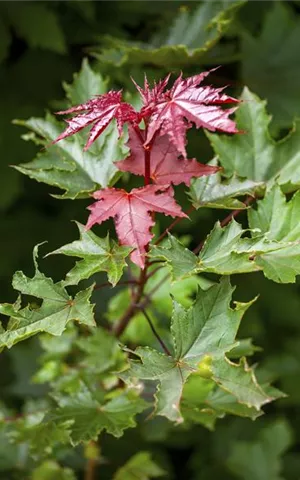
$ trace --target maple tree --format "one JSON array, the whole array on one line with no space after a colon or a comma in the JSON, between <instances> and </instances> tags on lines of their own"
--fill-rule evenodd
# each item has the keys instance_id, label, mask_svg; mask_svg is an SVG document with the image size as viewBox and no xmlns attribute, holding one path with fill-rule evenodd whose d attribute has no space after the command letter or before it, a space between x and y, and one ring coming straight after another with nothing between
<instances>
[{"instance_id":1,"label":"maple tree","mask_svg":"<svg viewBox=\"0 0 300 480\"><path fill-rule=\"evenodd\" d=\"M208 85L210 71L184 78L181 73L175 80L169 75L151 86L145 75L143 88L133 81L140 97L134 96L132 103L123 101L121 91L107 90L103 78L91 70L85 61L79 76L66 89L73 105L56 113L68 116L66 130L51 116L17 122L31 130L27 138L44 147L35 160L17 167L24 174L64 190L63 198L93 198L85 226L77 222L80 238L49 253L80 258L62 281L55 282L39 270L38 253L43 247L35 247L33 257L35 272L32 278L17 270L12 283L19 296L15 303L0 303L0 313L10 319L0 327L0 348L8 348L39 333L44 354L40 367L33 378L37 384L50 383L51 396L37 413L25 412L16 421L18 428L10 435L17 446L29 438L29 450L34 457L41 458L63 445L85 444L88 471L95 477L95 459L102 458L97 442L102 431L120 438L126 429L136 427L140 414L156 419L164 416L169 425L201 425L211 430L225 414L254 419L264 414L262 407L284 396L250 365L248 359L257 349L248 338L237 338L241 320L257 298L243 302L233 301L235 287L231 285L229 275L261 271L267 279L280 283L292 283L300 273L298 172L292 176L291 169L295 162L295 149L292 135L277 145L263 131L256 133L262 142L246 153L248 164L243 167L242 153L256 134L253 110L260 112L264 128L268 125L261 103L246 89L239 100L224 93L224 89ZM195 249L188 248L189 238L178 238L169 232L184 219L192 220L196 210L204 208L231 210L229 215L216 223L205 238L196 239ZM116 480L135 475L147 478L162 476L165 472L154 463L148 452L139 452L115 472ZM203 129L217 155L209 163L200 163L201 158L187 158L187 133L194 127ZM121 287L109 300L105 318L97 320L97 292L107 287ZM180 206L177 186L181 184L187 187L192 206L187 212ZM112 232L101 238L91 229L113 219L117 240ZM168 227L159 233L156 213L174 217ZM142 184L130 189L126 180L128 172L144 179ZM82 98L82 77L94 89ZM91 279L96 281L74 294L74 287ZM261 144L269 146L263 153L268 165L260 166ZM242 226L235 218L243 211L249 227ZM285 149L291 151L290 157L280 164L281 152ZM108 282L97 283L99 272L106 272ZM57 463L37 468L37 476L46 468L56 470ZM239 459L232 455L229 460L233 470ZM96 308L90 299L94 292Z\"/></svg>"}]
</instances>

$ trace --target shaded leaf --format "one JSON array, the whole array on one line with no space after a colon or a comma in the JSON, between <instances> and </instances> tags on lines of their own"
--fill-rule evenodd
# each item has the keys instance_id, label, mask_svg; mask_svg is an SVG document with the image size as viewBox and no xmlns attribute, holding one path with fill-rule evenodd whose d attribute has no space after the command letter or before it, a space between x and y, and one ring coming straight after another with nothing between
<instances>
[{"instance_id":1,"label":"shaded leaf","mask_svg":"<svg viewBox=\"0 0 300 480\"><path fill-rule=\"evenodd\" d=\"M147 44L128 42L118 40L117 44L113 38L109 41L107 50L93 48L92 52L95 57L99 59L102 64L107 62L115 65L122 66L128 64L132 65L151 64L163 67L171 68L176 66L181 68L185 65L199 65L202 59L206 58L205 54L213 47L228 28L237 10L243 5L244 1L224 1L204 2L190 11L188 7L182 6L173 20L169 28L164 27L161 32L157 32Z\"/></svg>"},{"instance_id":2,"label":"shaded leaf","mask_svg":"<svg viewBox=\"0 0 300 480\"><path fill-rule=\"evenodd\" d=\"M159 335L163 337L170 334L167 324L167 319L171 318L173 306L172 299L173 298L187 308L193 303L193 299L200 285L203 290L208 288L214 283L202 277L195 275L172 284L169 271L167 267L161 267L148 279L145 288L145 295L151 294L152 302L147 311ZM122 335L122 341L126 344L149 345L151 337L153 339L152 343L157 344L156 341L142 312L136 311L128 326ZM124 289L117 293L110 299L106 316L111 323L115 323L117 319L121 317L131 300L129 289ZM162 286L153 293L155 287L160 281ZM149 267L149 273L152 273L155 265Z\"/></svg>"},{"instance_id":3,"label":"shaded leaf","mask_svg":"<svg viewBox=\"0 0 300 480\"><path fill-rule=\"evenodd\" d=\"M102 405L94 398L89 390L85 389L82 393L68 397L62 397L58 400L59 404L59 408L49 416L49 421L54 421L58 426L67 421L71 421L71 437L73 445L93 439L97 439L98 435L104 430L116 437L122 436L125 429L134 427L136 424L134 418L137 414L143 411L148 405L145 401L138 397L134 391L123 392L113 398Z\"/></svg>"},{"instance_id":4,"label":"shaded leaf","mask_svg":"<svg viewBox=\"0 0 300 480\"><path fill-rule=\"evenodd\" d=\"M67 48L63 30L60 25L56 13L47 5L43 4L23 3L18 6L18 8L13 8L15 5L6 5L7 14L11 23L19 36L25 40L31 48L40 48L50 50L61 54L66 53Z\"/></svg>"},{"instance_id":5,"label":"shaded leaf","mask_svg":"<svg viewBox=\"0 0 300 480\"><path fill-rule=\"evenodd\" d=\"M56 461L52 460L47 460L33 470L30 480L76 480L75 475L71 469L67 467L61 467Z\"/></svg>"},{"instance_id":6,"label":"shaded leaf","mask_svg":"<svg viewBox=\"0 0 300 480\"><path fill-rule=\"evenodd\" d=\"M139 452L132 457L127 461L125 465L118 469L118 471L113 475L113 480L148 480L151 478L156 478L165 475L165 471L160 468L152 459L150 453L146 452Z\"/></svg>"},{"instance_id":7,"label":"shaded leaf","mask_svg":"<svg viewBox=\"0 0 300 480\"><path fill-rule=\"evenodd\" d=\"M97 327L89 337L85 338L79 338L76 343L77 345L85 354L84 358L81 363L86 368L93 372L101 373L114 370L118 370L120 366L124 364L125 360L125 356L120 347L118 340L101 327Z\"/></svg>"},{"instance_id":8,"label":"shaded leaf","mask_svg":"<svg viewBox=\"0 0 300 480\"><path fill-rule=\"evenodd\" d=\"M39 332L45 332L55 335L61 335L69 321L77 321L88 326L94 326L93 306L89 301L93 290L93 286L76 294L74 298L70 297L60 282L55 283L38 270L37 259L37 247L35 247L34 252L35 274L33 278L26 277L23 272L19 271L15 273L12 284L15 289L26 295L34 296L42 300L41 306L35 308L30 305L22 308L19 300L14 304L0 304L0 313L11 318L5 330L0 335L0 347L6 346L9 348L15 344Z\"/></svg>"},{"instance_id":9,"label":"shaded leaf","mask_svg":"<svg viewBox=\"0 0 300 480\"><path fill-rule=\"evenodd\" d=\"M53 451L57 445L68 444L69 442L69 427L71 422L66 422L59 426L49 422L47 425L43 424L43 414L38 414L36 415L29 415L21 420L17 420L15 427L16 427L15 431L11 433L10 438L14 443L21 444L27 443L29 446L31 454L37 457L44 457L53 454Z\"/></svg>"},{"instance_id":10,"label":"shaded leaf","mask_svg":"<svg viewBox=\"0 0 300 480\"><path fill-rule=\"evenodd\" d=\"M251 442L235 442L231 450L227 463L229 470L239 478L245 480L259 480L265 478L272 480L281 480L282 462L281 457L290 446L292 442L292 436L290 426L283 420L277 420L277 421L262 429L257 439Z\"/></svg>"},{"instance_id":11,"label":"shaded leaf","mask_svg":"<svg viewBox=\"0 0 300 480\"><path fill-rule=\"evenodd\" d=\"M261 32L258 36L253 36L247 32L243 32L242 39L242 72L244 83L260 96L268 99L268 104L276 125L280 127L286 127L290 126L295 116L299 116L300 110L300 93L298 80L300 73L299 45L300 27L300 20L295 15L291 7L284 2L275 2L266 14Z\"/></svg>"},{"instance_id":12,"label":"shaded leaf","mask_svg":"<svg viewBox=\"0 0 300 480\"><path fill-rule=\"evenodd\" d=\"M217 418L223 418L226 414L230 414L243 417L248 417L254 420L262 414L253 407L249 407L244 404L239 402L235 396L216 386L213 380L203 378L196 374L191 374L184 386L182 400L182 411L185 421L201 424L213 431Z\"/></svg>"}]
</instances>

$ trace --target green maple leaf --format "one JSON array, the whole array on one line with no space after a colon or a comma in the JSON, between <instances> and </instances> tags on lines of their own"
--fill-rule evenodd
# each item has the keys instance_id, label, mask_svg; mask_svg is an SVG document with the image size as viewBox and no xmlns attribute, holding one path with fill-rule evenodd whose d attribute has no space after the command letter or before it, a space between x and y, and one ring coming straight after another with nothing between
<instances>
[{"instance_id":1,"label":"green maple leaf","mask_svg":"<svg viewBox=\"0 0 300 480\"><path fill-rule=\"evenodd\" d=\"M97 439L98 435L104 430L116 437L122 436L125 429L135 427L136 425L134 418L137 414L143 411L148 405L145 401L140 398L134 390L125 391L115 395L104 404L100 403L86 387L80 392L71 396L61 396L57 399L59 406L56 411L50 414L46 421L53 422L58 425L65 424L70 421L71 440L73 445L93 439Z\"/></svg>"},{"instance_id":2,"label":"green maple leaf","mask_svg":"<svg viewBox=\"0 0 300 480\"><path fill-rule=\"evenodd\" d=\"M75 267L66 275L66 279L63 285L77 285L81 280L89 278L94 274L101 271L107 271L109 281L114 287L122 277L123 270L126 265L125 259L129 254L132 249L128 247L120 246L115 242L109 239L109 235L105 238L100 238L91 231L86 231L84 226L76 221L80 235L80 240L72 242L72 243L61 247L50 254L62 254L70 256L76 256L83 259L76 263Z\"/></svg>"},{"instance_id":3,"label":"green maple leaf","mask_svg":"<svg viewBox=\"0 0 300 480\"><path fill-rule=\"evenodd\" d=\"M243 31L242 38L242 72L244 83L263 98L267 98L270 110L274 116L274 120L277 126L282 127L290 126L295 116L299 116L300 110L300 92L298 79L300 75L299 41L300 31L300 21L293 12L292 8L283 2L274 2L273 7L267 12L261 32L258 36L254 37L249 33Z\"/></svg>"},{"instance_id":4,"label":"green maple leaf","mask_svg":"<svg viewBox=\"0 0 300 480\"><path fill-rule=\"evenodd\" d=\"M15 431L10 436L14 443L21 444L28 443L31 453L42 457L51 454L56 446L69 443L69 427L72 422L67 422L58 426L52 422L44 424L40 417L37 422L37 419L31 418L35 416L30 414L27 418L20 420L15 423ZM38 416L43 418L43 414Z\"/></svg>"},{"instance_id":5,"label":"green maple leaf","mask_svg":"<svg viewBox=\"0 0 300 480\"><path fill-rule=\"evenodd\" d=\"M204 244L198 256L185 247L174 237L170 235L167 246L153 246L150 253L153 258L165 260L169 264L174 279L186 278L197 273L209 272L224 275L252 272L262 270L267 278L280 283L286 283L295 282L295 277L300 274L300 230L298 216L300 209L300 196L298 191L287 204L285 198L279 186L275 186L269 192L264 199L257 202L258 209L249 209L248 213L251 237L242 236L248 232L233 219L224 229L218 222L206 239Z\"/></svg>"},{"instance_id":6,"label":"green maple leaf","mask_svg":"<svg viewBox=\"0 0 300 480\"><path fill-rule=\"evenodd\" d=\"M254 407L249 407L244 404L239 402L235 396L217 386L213 380L201 377L196 374L191 374L183 388L183 393L181 403L181 409L184 420L188 422L201 424L210 430L214 429L215 423L218 418L223 418L226 414L230 414L242 417L247 417L253 420L263 414Z\"/></svg>"},{"instance_id":7,"label":"green maple leaf","mask_svg":"<svg viewBox=\"0 0 300 480\"><path fill-rule=\"evenodd\" d=\"M159 382L156 398L156 414L164 416L173 421L182 421L181 404L182 391L187 378L193 373L210 379L249 408L255 408L258 412L261 406L273 399L267 395L258 384L252 370L243 362L236 364L229 361L225 354L234 347L236 334L242 317L252 302L246 304L236 303L235 310L229 307L233 290L228 279L224 278L221 282L204 291L199 290L196 300L193 306L187 309L175 302L171 325L171 333L173 345L173 355L167 355L151 348L143 347L137 348L134 353L140 359L131 361L130 371L126 372L126 378L136 377L140 379L155 380Z\"/></svg>"},{"instance_id":8,"label":"green maple leaf","mask_svg":"<svg viewBox=\"0 0 300 480\"><path fill-rule=\"evenodd\" d=\"M97 327L97 329L94 329L92 334L85 338L79 338L75 344L85 353L85 356L81 363L85 369L87 369L92 372L97 372L97 374L109 371L122 369L120 367L125 361L126 357L120 347L118 340L101 327Z\"/></svg>"},{"instance_id":9,"label":"green maple leaf","mask_svg":"<svg viewBox=\"0 0 300 480\"><path fill-rule=\"evenodd\" d=\"M42 355L40 363L42 364L40 368L35 374L33 378L35 383L56 382L56 389L65 389L75 391L80 387L81 381L94 382L96 379L102 382L109 376L111 382L111 377L116 375L116 373L126 368L126 362L127 358L121 348L117 339L100 326L92 330L88 336L80 336L76 339L74 324L70 324L60 337L54 337L47 334L42 334L39 339L43 348L47 352ZM66 373L65 366L65 362L70 353L79 349L78 367L73 369L69 365Z\"/></svg>"},{"instance_id":10,"label":"green maple leaf","mask_svg":"<svg viewBox=\"0 0 300 480\"><path fill-rule=\"evenodd\" d=\"M270 480L281 480L282 476L280 475L282 468L282 456L290 446L292 442L292 434L290 426L283 420L277 420L261 430L257 438L251 442L246 442L240 441L233 444L227 463L229 470L242 480L259 480L263 478Z\"/></svg>"},{"instance_id":11,"label":"green maple leaf","mask_svg":"<svg viewBox=\"0 0 300 480\"><path fill-rule=\"evenodd\" d=\"M86 102L90 98L96 95L100 95L106 93L108 89L108 81L103 79L103 78L100 74L93 71L89 64L88 60L85 58L82 63L81 69L79 73L74 73L73 84L62 83L67 97L71 105L80 104Z\"/></svg>"},{"instance_id":12,"label":"green maple leaf","mask_svg":"<svg viewBox=\"0 0 300 480\"><path fill-rule=\"evenodd\" d=\"M163 470L153 461L149 452L139 452L128 460L125 465L120 468L113 476L113 480L135 480L139 479L144 480L148 480L151 478L155 478L163 476L167 473Z\"/></svg>"},{"instance_id":13,"label":"green maple leaf","mask_svg":"<svg viewBox=\"0 0 300 480\"><path fill-rule=\"evenodd\" d=\"M237 198L245 195L249 195L260 189L265 184L248 180L244 180L235 176L229 179L223 178L220 172L206 176L203 176L192 180L189 194L194 206L196 209L204 207L208 208L227 209L243 209L247 208L246 205ZM211 165L217 166L216 159L208 163Z\"/></svg>"},{"instance_id":14,"label":"green maple leaf","mask_svg":"<svg viewBox=\"0 0 300 480\"><path fill-rule=\"evenodd\" d=\"M274 186L268 195L262 200L258 204L257 210L253 209L249 210L248 215L250 228L259 228L265 235L268 239L277 241L286 246L276 251L267 253L257 258L256 262L259 267L262 268L266 277L276 282L287 283L295 282L296 276L300 274L300 223L299 219L300 205L300 191L296 192L291 200L287 203L285 196L278 186Z\"/></svg>"},{"instance_id":15,"label":"green maple leaf","mask_svg":"<svg viewBox=\"0 0 300 480\"><path fill-rule=\"evenodd\" d=\"M85 140L85 133L80 133L75 136L63 140L56 144L51 144L59 135L62 130L62 124L49 114L44 118L32 118L26 121L16 119L15 124L23 126L31 131L22 137L26 140L31 140L44 148L33 161L15 166L17 170L33 179L61 189L66 192L58 198L77 198L88 197L90 193L101 187L105 187L116 182L120 175L114 164L116 160L124 157L126 138L118 139L118 133L113 123L105 129L103 133L88 151L83 151ZM94 73L85 61L80 72L75 78L73 85L64 85L69 99L85 101L95 94L103 93L106 89L106 83L99 74Z\"/></svg>"},{"instance_id":16,"label":"green maple leaf","mask_svg":"<svg viewBox=\"0 0 300 480\"><path fill-rule=\"evenodd\" d=\"M151 64L163 67L171 67L195 64L202 60L207 51L211 49L218 41L228 28L236 12L245 2L242 0L233 1L222 0L211 2L203 2L197 8L190 11L185 7L181 7L177 15L173 20L169 29L164 28L162 32L155 34L148 44L132 43L111 39L106 39L110 47L103 51L103 47L98 53L97 49L93 49L93 55L102 62L114 63L119 66L129 64L139 65L144 63Z\"/></svg>"},{"instance_id":17,"label":"green maple leaf","mask_svg":"<svg viewBox=\"0 0 300 480\"><path fill-rule=\"evenodd\" d=\"M70 468L66 467L61 467L56 461L52 460L46 460L32 471L31 480L76 480L75 474Z\"/></svg>"},{"instance_id":18,"label":"green maple leaf","mask_svg":"<svg viewBox=\"0 0 300 480\"><path fill-rule=\"evenodd\" d=\"M240 135L229 136L206 133L215 152L218 156L220 163L224 168L224 172L227 176L236 175L246 178L255 182L264 182L269 188L275 181L286 188L284 189L291 192L300 186L300 130L299 121L295 122L293 130L282 140L276 143L271 137L268 129L271 118L266 112L265 108L266 102L261 100L255 95L245 88L241 97L243 101L237 111L236 116L237 125L244 133Z\"/></svg>"},{"instance_id":19,"label":"green maple leaf","mask_svg":"<svg viewBox=\"0 0 300 480\"><path fill-rule=\"evenodd\" d=\"M0 313L10 317L7 328L0 333L0 347L5 346L9 348L15 344L27 338L40 332L45 332L55 335L61 335L69 321L77 321L88 326L94 326L93 306L89 301L93 290L93 286L76 294L74 298L70 297L61 282L54 283L52 279L47 277L38 270L37 259L37 251L38 247L35 247L34 252L35 274L33 278L26 277L23 272L19 271L14 274L12 284L14 288L23 294L34 296L42 300L41 307L33 308L29 305L21 309L21 304L20 299L14 304L0 304Z\"/></svg>"},{"instance_id":20,"label":"green maple leaf","mask_svg":"<svg viewBox=\"0 0 300 480\"><path fill-rule=\"evenodd\" d=\"M220 387L216 386L215 382L209 379L203 378L196 374L191 374L184 386L181 404L181 409L184 421L193 424L198 423L204 426L210 430L214 430L217 419L222 418L228 414L240 417L251 418L253 421L264 413L260 409L259 411L254 407L250 407L239 401L236 397ZM275 399L282 398L286 396L281 392L267 384L262 386L265 393Z\"/></svg>"},{"instance_id":21,"label":"green maple leaf","mask_svg":"<svg viewBox=\"0 0 300 480\"><path fill-rule=\"evenodd\" d=\"M246 237L242 238L243 233L246 232L234 219L223 229L218 221L208 236L198 256L185 247L174 237L169 234L169 242L164 246L154 246L151 250L151 257L164 260L169 264L174 279L186 278L197 273L202 273L207 272L225 275L258 271L262 268L257 262L261 255L267 252L272 252L284 249L287 244L285 243L273 242L261 235L256 237L250 238Z\"/></svg>"}]
</instances>

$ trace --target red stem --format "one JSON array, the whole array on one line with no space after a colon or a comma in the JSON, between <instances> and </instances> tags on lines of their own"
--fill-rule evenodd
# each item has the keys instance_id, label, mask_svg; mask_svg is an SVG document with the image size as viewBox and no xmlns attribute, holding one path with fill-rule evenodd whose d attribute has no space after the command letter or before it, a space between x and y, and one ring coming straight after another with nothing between
<instances>
[{"instance_id":1,"label":"red stem","mask_svg":"<svg viewBox=\"0 0 300 480\"><path fill-rule=\"evenodd\" d=\"M151 147L150 145L148 146L144 146L144 152L145 150L144 157L145 168L144 185L146 186L150 184L151 180L150 173L151 175L150 164L151 151Z\"/></svg>"},{"instance_id":2,"label":"red stem","mask_svg":"<svg viewBox=\"0 0 300 480\"><path fill-rule=\"evenodd\" d=\"M148 258L146 255L145 266L141 271L140 276L137 282L138 288L136 292L132 297L131 302L126 310L114 328L114 332L117 337L121 335L126 328L131 319L134 315L139 306L138 306L144 292L144 288L147 280ZM145 167L144 184L146 186L150 184L151 180L150 174L151 170L151 166L150 162L151 156L152 143L144 148L144 163ZM143 137L139 128L137 126L136 130L140 139L143 144L144 142ZM147 245L145 249L148 251L149 245ZM145 134L147 131L147 124L146 129Z\"/></svg>"},{"instance_id":3,"label":"red stem","mask_svg":"<svg viewBox=\"0 0 300 480\"><path fill-rule=\"evenodd\" d=\"M172 229L180 222L185 218L179 217L173 221L158 238L154 244L154 245L158 245L165 237L170 231ZM192 205L186 212L187 216L188 215L195 209Z\"/></svg>"}]
</instances>

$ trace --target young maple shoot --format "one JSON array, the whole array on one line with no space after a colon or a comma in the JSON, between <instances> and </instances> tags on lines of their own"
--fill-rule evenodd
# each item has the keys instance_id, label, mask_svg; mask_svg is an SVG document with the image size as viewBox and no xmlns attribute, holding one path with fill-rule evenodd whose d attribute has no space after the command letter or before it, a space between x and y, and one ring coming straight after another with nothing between
<instances>
[{"instance_id":1,"label":"young maple shoot","mask_svg":"<svg viewBox=\"0 0 300 480\"><path fill-rule=\"evenodd\" d=\"M183 80L181 74L176 80L171 89L167 89L170 75L150 89L146 76L143 89L135 84L142 98L143 106L137 113L130 104L122 101L121 92L111 91L72 108L57 113L60 114L76 114L73 118L66 120L69 126L59 136L54 143L79 132L84 128L92 125L85 148L87 150L115 117L117 124L120 136L125 123L129 123L128 130L129 139L127 143L131 153L125 160L117 162L116 166L121 170L144 176L144 188L135 189L131 192L109 188L97 191L93 195L98 201L90 207L91 213L87 225L87 229L108 219L113 216L120 244L134 248L130 259L141 268L145 268L148 246L153 236L149 231L154 224L152 212L160 212L173 217L186 217L173 198L172 184L177 185L181 183L190 184L191 178L213 174L218 171L218 167L202 165L194 159L190 160L186 159L186 132L193 124L198 128L203 127L213 131L232 133L238 132L235 123L229 116L236 108L222 109L221 105L238 102L238 100L224 94L222 88L216 89L209 86L199 86L210 72L205 72ZM152 182L160 184L160 188L148 185ZM145 128L139 127L142 122Z\"/></svg>"}]
</instances>

